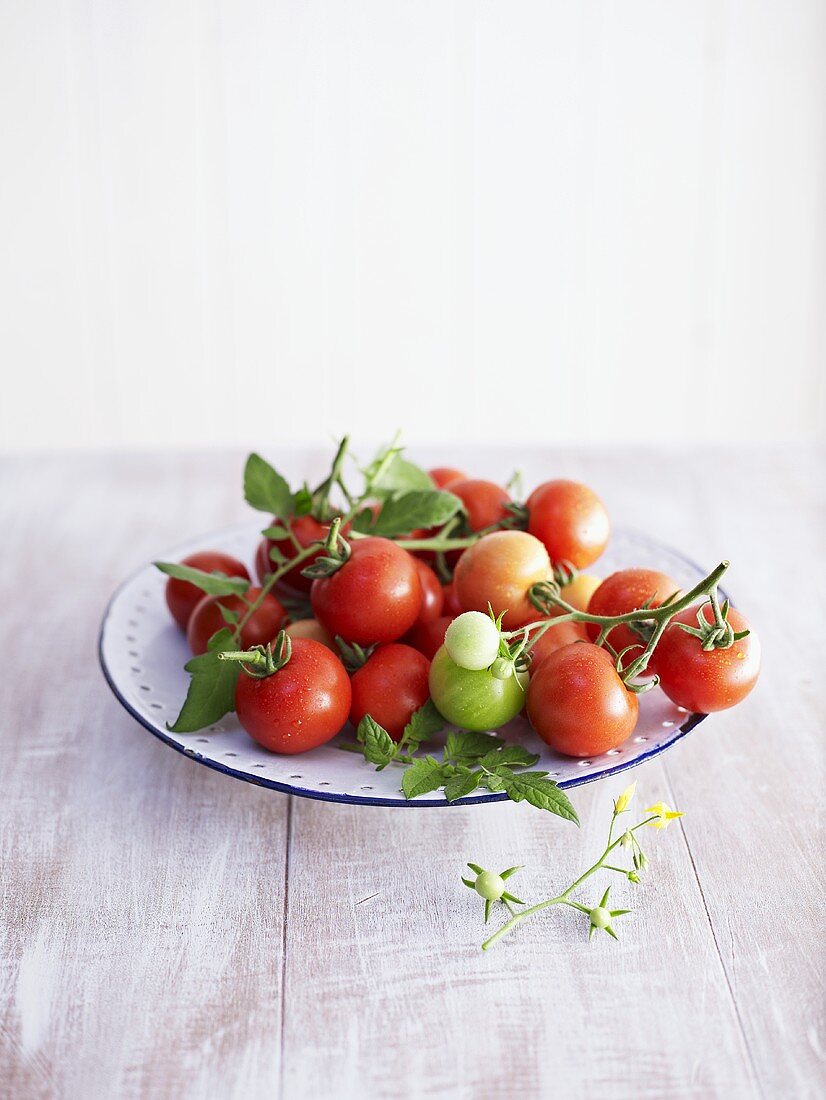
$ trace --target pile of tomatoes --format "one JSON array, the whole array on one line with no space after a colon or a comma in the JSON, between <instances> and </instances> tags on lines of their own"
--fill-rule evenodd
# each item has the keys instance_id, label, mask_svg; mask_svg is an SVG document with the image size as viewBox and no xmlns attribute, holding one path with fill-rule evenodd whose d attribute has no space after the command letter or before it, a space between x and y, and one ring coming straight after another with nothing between
<instances>
[{"instance_id":1,"label":"pile of tomatoes","mask_svg":"<svg viewBox=\"0 0 826 1100\"><path fill-rule=\"evenodd\" d=\"M274 517L278 538L265 538L256 549L254 579L243 562L219 551L199 551L182 563L209 574L246 579L251 587L239 594L210 596L188 581L170 576L166 590L168 606L195 655L206 653L217 633L232 626L239 650L249 655L235 686L235 708L241 724L259 744L277 753L301 753L331 740L349 721L355 728L367 714L398 742L415 713L431 700L447 723L470 730L497 730L524 711L538 736L555 751L580 758L602 753L626 741L637 725L639 685L626 683L619 655L642 651L646 642L645 623L621 623L604 632L598 623L573 621L553 608L543 615L530 596L534 586L552 582L568 609L607 617L659 607L679 591L677 580L650 569L624 569L603 579L589 571L609 542L610 522L602 502L587 486L563 479L544 482L516 507L503 487L452 468L430 470L433 487L454 494L461 504L462 537L457 548L439 551L418 546L434 532L416 531L395 539L353 531L346 515L331 536L331 520L309 514ZM701 601L676 615L659 640L648 667L670 699L688 711L710 712L735 705L752 689L759 671L759 641L739 611L726 608L727 620L738 637L725 648L705 648L696 633L699 614L711 625L713 606ZM365 504L376 515L382 502ZM273 581L274 561L280 563L278 579Z\"/></svg>"}]
</instances>

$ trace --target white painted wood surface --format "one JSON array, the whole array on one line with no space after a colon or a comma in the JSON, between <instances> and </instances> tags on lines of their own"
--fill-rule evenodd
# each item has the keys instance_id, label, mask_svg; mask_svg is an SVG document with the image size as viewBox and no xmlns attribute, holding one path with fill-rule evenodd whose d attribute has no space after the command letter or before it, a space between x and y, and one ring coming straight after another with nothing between
<instances>
[{"instance_id":1,"label":"white painted wood surface","mask_svg":"<svg viewBox=\"0 0 826 1100\"><path fill-rule=\"evenodd\" d=\"M7 1098L196 1098L607 1096L615 1100L674 1097L816 1097L824 1092L822 822L824 694L819 640L824 612L824 461L808 451L547 451L518 456L528 475L577 474L601 491L614 515L678 544L705 564L730 556L732 588L761 631L766 664L759 688L740 709L711 719L672 751L635 772L642 800L668 799L687 813L682 822L651 840L656 859L649 883L614 890L639 910L623 922L621 942L586 940L573 914L552 913L529 922L491 953L482 956L480 907L458 879L467 858L498 868L521 860L520 897L537 898L567 880L599 846L611 800L625 780L597 783L574 792L582 830L521 806L503 805L434 811L357 808L290 799L208 771L157 742L120 709L103 682L94 654L98 621L111 589L129 571L175 541L244 516L238 490L242 458L234 454L5 459L2 466L2 634L5 674L0 680L2 919L0 930L0 1097ZM503 477L518 457L506 451L478 454L472 468ZM278 460L296 474L320 469L317 452L294 452ZM792 594L798 604L782 608L776 592Z\"/></svg>"}]
</instances>

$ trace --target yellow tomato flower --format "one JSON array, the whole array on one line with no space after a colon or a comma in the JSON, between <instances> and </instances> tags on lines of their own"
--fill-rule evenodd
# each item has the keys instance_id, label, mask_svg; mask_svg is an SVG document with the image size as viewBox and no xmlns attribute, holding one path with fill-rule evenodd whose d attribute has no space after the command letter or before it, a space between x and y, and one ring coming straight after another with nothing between
<instances>
[{"instance_id":1,"label":"yellow tomato flower","mask_svg":"<svg viewBox=\"0 0 826 1100\"><path fill-rule=\"evenodd\" d=\"M683 812L674 811L665 803L661 801L646 809L646 813L656 814L656 819L646 823L651 826L660 829L666 828L671 821L683 816Z\"/></svg>"},{"instance_id":2,"label":"yellow tomato flower","mask_svg":"<svg viewBox=\"0 0 826 1100\"><path fill-rule=\"evenodd\" d=\"M626 811L634 795L636 786L636 781L635 781L627 787L615 801L615 811L617 814Z\"/></svg>"}]
</instances>

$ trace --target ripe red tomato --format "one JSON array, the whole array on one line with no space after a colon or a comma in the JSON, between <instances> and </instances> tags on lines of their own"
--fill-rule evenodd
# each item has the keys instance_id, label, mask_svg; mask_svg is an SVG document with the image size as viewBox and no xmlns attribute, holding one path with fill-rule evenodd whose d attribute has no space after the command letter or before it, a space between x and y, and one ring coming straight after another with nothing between
<instances>
[{"instance_id":1,"label":"ripe red tomato","mask_svg":"<svg viewBox=\"0 0 826 1100\"><path fill-rule=\"evenodd\" d=\"M463 610L487 611L489 602L495 615L506 612L504 623L509 630L538 619L540 615L527 599L527 592L531 585L551 578L551 566L546 549L538 539L523 531L508 530L495 532L484 536L464 552L456 568L454 580L458 597Z\"/></svg>"},{"instance_id":2,"label":"ripe red tomato","mask_svg":"<svg viewBox=\"0 0 826 1100\"><path fill-rule=\"evenodd\" d=\"M422 590L415 561L405 550L390 540L379 537L368 537L353 541L350 559L331 576L314 580L311 592L311 601L316 618L334 635L341 635L345 640L363 645L396 641L412 627L421 610Z\"/></svg>"},{"instance_id":3,"label":"ripe red tomato","mask_svg":"<svg viewBox=\"0 0 826 1100\"><path fill-rule=\"evenodd\" d=\"M334 640L327 630L316 619L301 619L293 622L284 628L286 632L292 639L299 638L308 638L316 641L325 646L339 657L339 653Z\"/></svg>"},{"instance_id":4,"label":"ripe red tomato","mask_svg":"<svg viewBox=\"0 0 826 1100\"><path fill-rule=\"evenodd\" d=\"M310 515L305 515L283 520L273 518L273 525L288 527L301 547L306 548L316 541L324 541L329 531L329 524L325 525ZM270 549L276 547L289 562L300 552L289 537L277 540L266 540L266 550L260 544L256 556L256 568L262 582L275 568L269 556ZM302 576L302 571L315 561L321 551L320 547L318 552L305 559L285 574L279 583L283 583L298 591L309 593L313 579ZM345 537L349 530L349 525L344 525L340 532Z\"/></svg>"},{"instance_id":5,"label":"ripe red tomato","mask_svg":"<svg viewBox=\"0 0 826 1100\"><path fill-rule=\"evenodd\" d=\"M670 596L679 590L679 584L672 578L660 572L646 569L627 569L613 573L600 584L591 597L588 606L588 613L609 616L619 615L641 608L650 600L649 606L658 607ZM608 641L619 652L631 645L644 646L641 638L628 625L620 624L609 632ZM587 623L587 634L593 642L598 636L601 628L596 624ZM640 654L641 650L628 655L633 659ZM649 671L654 672L653 659L649 664ZM659 653L659 646L654 657Z\"/></svg>"},{"instance_id":6,"label":"ripe red tomato","mask_svg":"<svg viewBox=\"0 0 826 1100\"><path fill-rule=\"evenodd\" d=\"M203 591L190 582L170 577L167 581L165 591L166 601L172 616L181 629L186 630L189 619L195 607L204 597ZM229 576L250 579L248 571L240 560L222 552L205 550L193 553L182 559L182 564L207 572L221 572Z\"/></svg>"},{"instance_id":7,"label":"ripe red tomato","mask_svg":"<svg viewBox=\"0 0 826 1100\"><path fill-rule=\"evenodd\" d=\"M655 650L656 668L663 690L674 703L692 712L708 713L726 709L740 702L754 687L760 671L761 648L758 636L753 631L745 638L735 641L730 648L703 651L700 640L679 628L679 621L697 627L697 608L693 607L677 614L666 629ZM730 608L727 618L736 633L749 628L747 620L735 608ZM709 623L713 622L713 613L707 604L703 609L703 617Z\"/></svg>"},{"instance_id":8,"label":"ripe red tomato","mask_svg":"<svg viewBox=\"0 0 826 1100\"><path fill-rule=\"evenodd\" d=\"M443 613L453 618L462 613L463 609L458 597L456 590L455 579L448 584L443 586L444 598Z\"/></svg>"},{"instance_id":9,"label":"ripe red tomato","mask_svg":"<svg viewBox=\"0 0 826 1100\"><path fill-rule=\"evenodd\" d=\"M193 654L198 655L207 651L207 643L214 633L228 625L221 614L219 604L243 617L247 606L239 596L230 595L218 597L205 596L197 605L190 618L187 629L187 639ZM242 648L247 649L256 645L265 645L275 639L287 613L280 602L269 592L257 610L253 613L241 632L240 641ZM260 588L251 587L246 594L250 602L254 601L261 592Z\"/></svg>"},{"instance_id":10,"label":"ripe red tomato","mask_svg":"<svg viewBox=\"0 0 826 1100\"><path fill-rule=\"evenodd\" d=\"M510 496L501 486L487 480L466 478L450 483L449 492L460 498L467 513L468 525L472 531L479 531L500 522L508 515L507 506L510 501Z\"/></svg>"},{"instance_id":11,"label":"ripe red tomato","mask_svg":"<svg viewBox=\"0 0 826 1100\"><path fill-rule=\"evenodd\" d=\"M437 467L429 471L429 475L435 486L440 489L447 489L450 484L455 481L466 478L467 475L462 471L451 467Z\"/></svg>"},{"instance_id":12,"label":"ripe red tomato","mask_svg":"<svg viewBox=\"0 0 826 1100\"><path fill-rule=\"evenodd\" d=\"M638 716L638 698L624 686L607 651L590 643L577 642L548 655L531 676L527 696L527 710L530 721L540 738L557 752L576 757L589 757L603 753L623 743L634 730Z\"/></svg>"},{"instance_id":13,"label":"ripe red tomato","mask_svg":"<svg viewBox=\"0 0 826 1100\"><path fill-rule=\"evenodd\" d=\"M327 742L339 732L347 721L352 696L349 678L341 661L323 645L309 638L295 638L290 659L282 669L264 678L253 678L242 671L238 679L235 696L236 710L240 723L253 739L270 751L283 754L295 754L307 751Z\"/></svg>"},{"instance_id":14,"label":"ripe red tomato","mask_svg":"<svg viewBox=\"0 0 826 1100\"><path fill-rule=\"evenodd\" d=\"M412 646L431 660L444 643L445 632L455 616L441 616L436 619L428 622L415 624L412 630L404 638L405 643Z\"/></svg>"},{"instance_id":15,"label":"ripe red tomato","mask_svg":"<svg viewBox=\"0 0 826 1100\"><path fill-rule=\"evenodd\" d=\"M444 592L441 584L435 572L422 559L414 558L422 592L421 604L417 624L430 622L441 616L444 604Z\"/></svg>"},{"instance_id":16,"label":"ripe red tomato","mask_svg":"<svg viewBox=\"0 0 826 1100\"><path fill-rule=\"evenodd\" d=\"M352 697L350 720L355 728L367 713L386 730L397 742L413 713L426 703L429 698L428 680L431 661L416 649L408 645L395 643L378 647L363 666L354 673L351 679Z\"/></svg>"},{"instance_id":17,"label":"ripe red tomato","mask_svg":"<svg viewBox=\"0 0 826 1100\"><path fill-rule=\"evenodd\" d=\"M542 541L553 563L567 561L578 569L584 569L601 555L608 541L610 530L608 515L601 501L591 489L577 482L560 479L546 482L533 491L527 502L529 516L528 531Z\"/></svg>"},{"instance_id":18,"label":"ripe red tomato","mask_svg":"<svg viewBox=\"0 0 826 1100\"><path fill-rule=\"evenodd\" d=\"M530 651L532 659L531 674L535 673L541 663L552 653L570 644L581 641L588 641L588 636L584 624L569 621L550 627L537 641Z\"/></svg>"}]
</instances>

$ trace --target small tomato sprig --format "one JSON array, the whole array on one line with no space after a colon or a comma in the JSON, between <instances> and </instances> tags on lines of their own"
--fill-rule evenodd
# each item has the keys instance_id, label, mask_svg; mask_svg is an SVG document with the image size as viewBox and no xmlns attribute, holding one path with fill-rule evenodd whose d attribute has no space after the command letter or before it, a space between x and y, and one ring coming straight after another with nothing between
<instances>
[{"instance_id":1,"label":"small tomato sprig","mask_svg":"<svg viewBox=\"0 0 826 1100\"><path fill-rule=\"evenodd\" d=\"M598 931L603 931L614 939L618 939L612 923L615 918L628 914L632 910L608 908L610 885L603 893L598 903L588 906L572 899L571 895L588 879L597 872L602 870L619 874L629 882L637 885L641 880L640 875L649 865L636 834L646 825L662 830L683 814L662 802L657 802L646 810L646 816L614 839L615 826L620 815L627 812L635 793L636 783L631 783L615 801L605 849L597 860L560 894L519 910L514 910L513 904L525 905L504 890L505 874L497 876L472 863L467 864L478 875L474 881L462 878L464 884L476 890L485 900L485 922L489 918L492 905L501 900L512 914L503 926L482 944L482 949L487 950L509 933L525 918L552 906L564 905L587 916L589 940ZM609 856L619 849L630 852L632 867L622 867L608 862ZM508 870L509 875L522 868L516 867Z\"/></svg>"}]
</instances>

